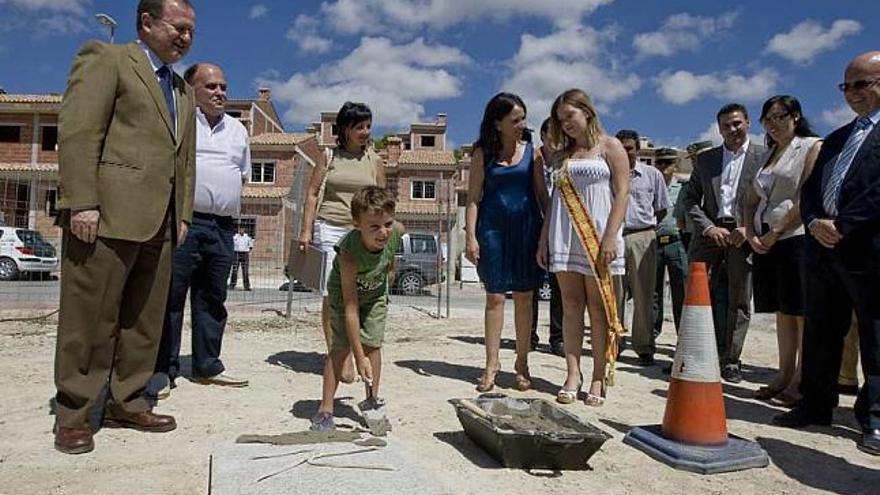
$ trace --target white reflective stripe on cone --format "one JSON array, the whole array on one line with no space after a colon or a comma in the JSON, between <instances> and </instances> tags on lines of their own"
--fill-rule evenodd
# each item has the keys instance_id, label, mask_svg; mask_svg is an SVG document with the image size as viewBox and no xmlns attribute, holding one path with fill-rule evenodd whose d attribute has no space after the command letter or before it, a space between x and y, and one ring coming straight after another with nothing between
<instances>
[{"instance_id":1,"label":"white reflective stripe on cone","mask_svg":"<svg viewBox=\"0 0 880 495\"><path fill-rule=\"evenodd\" d=\"M682 315L681 326L671 376L673 378L684 381L699 382L720 382L720 371L711 308L706 306L684 306Z\"/></svg>"}]
</instances>

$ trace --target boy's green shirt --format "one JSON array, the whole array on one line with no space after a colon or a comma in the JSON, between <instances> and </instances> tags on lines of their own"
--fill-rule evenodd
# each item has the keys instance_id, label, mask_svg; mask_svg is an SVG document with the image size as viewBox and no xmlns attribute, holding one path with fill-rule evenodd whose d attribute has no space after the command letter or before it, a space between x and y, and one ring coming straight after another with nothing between
<instances>
[{"instance_id":1,"label":"boy's green shirt","mask_svg":"<svg viewBox=\"0 0 880 495\"><path fill-rule=\"evenodd\" d=\"M389 268L401 243L402 232L395 228L392 232L390 238L383 249L377 252L370 252L363 246L360 230L352 230L341 239L334 248L338 255L345 252L354 257L357 265L356 285L358 294L359 304L387 294L388 288L388 274ZM342 303L342 294L340 264L340 256L337 256L334 260L328 283L328 292L331 300Z\"/></svg>"}]
</instances>

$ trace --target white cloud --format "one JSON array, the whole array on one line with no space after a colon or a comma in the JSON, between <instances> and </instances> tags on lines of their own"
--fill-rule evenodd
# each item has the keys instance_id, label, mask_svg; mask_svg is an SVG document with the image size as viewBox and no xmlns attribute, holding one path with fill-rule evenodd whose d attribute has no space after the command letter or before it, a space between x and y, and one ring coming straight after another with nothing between
<instances>
[{"instance_id":1,"label":"white cloud","mask_svg":"<svg viewBox=\"0 0 880 495\"><path fill-rule=\"evenodd\" d=\"M268 7L262 4L258 4L251 7L250 16L251 20L263 17L267 15L269 11Z\"/></svg>"},{"instance_id":2,"label":"white cloud","mask_svg":"<svg viewBox=\"0 0 880 495\"><path fill-rule=\"evenodd\" d=\"M551 3L528 0L336 0L322 3L321 9L325 22L331 25L337 32L347 34L390 34L401 30L413 32L423 29L442 29L464 22L475 22L485 18L501 21L512 17L527 16L547 19L559 26L568 26L579 23L583 16L592 12L600 6L611 3L615 0L555 0Z\"/></svg>"},{"instance_id":3,"label":"white cloud","mask_svg":"<svg viewBox=\"0 0 880 495\"><path fill-rule=\"evenodd\" d=\"M733 26L738 16L738 12L729 12L717 17L705 17L695 16L685 13L678 14L668 17L660 29L656 31L637 34L634 38L633 45L639 56L671 56L677 52L686 50L696 51L704 40L723 34Z\"/></svg>"},{"instance_id":4,"label":"white cloud","mask_svg":"<svg viewBox=\"0 0 880 495\"><path fill-rule=\"evenodd\" d=\"M397 44L386 38L364 37L357 48L344 58L324 65L312 72L295 74L285 81L272 78L258 78L257 83L271 87L274 100L289 106L283 117L289 122L304 124L314 121L321 111L335 111L347 100L366 102L373 110L375 124L379 126L406 126L419 120L424 114L423 102L434 100L441 100L459 96L463 90L460 77L450 72L449 68L469 64L472 60L455 47L427 44L421 37L407 44Z\"/></svg>"},{"instance_id":5,"label":"white cloud","mask_svg":"<svg viewBox=\"0 0 880 495\"><path fill-rule=\"evenodd\" d=\"M758 101L771 95L774 91L780 77L774 69L764 69L751 76L746 76L729 73L713 73L700 75L682 70L674 72L663 72L656 79L658 86L658 92L665 101L678 105L682 105L705 96L710 96L717 99L749 101Z\"/></svg>"},{"instance_id":6,"label":"white cloud","mask_svg":"<svg viewBox=\"0 0 880 495\"><path fill-rule=\"evenodd\" d=\"M788 32L775 35L768 43L765 51L782 57L794 63L809 65L818 54L835 49L843 42L846 37L854 35L861 31L862 25L857 21L845 19L837 20L827 29L823 28L821 24L809 19L797 25Z\"/></svg>"},{"instance_id":7,"label":"white cloud","mask_svg":"<svg viewBox=\"0 0 880 495\"><path fill-rule=\"evenodd\" d=\"M0 18L0 32L22 31L31 37L42 40L54 37L61 37L75 35L90 31L103 34L107 32L99 27L96 22L90 17L89 12L93 0L0 0L0 7L7 5L18 11Z\"/></svg>"},{"instance_id":8,"label":"white cloud","mask_svg":"<svg viewBox=\"0 0 880 495\"><path fill-rule=\"evenodd\" d=\"M307 53L315 53L320 54L325 53L331 50L333 46L332 40L319 35L318 30L320 26L320 22L315 17L300 14L295 20L293 24L288 30L286 34L286 38L296 43L300 50Z\"/></svg>"},{"instance_id":9,"label":"white cloud","mask_svg":"<svg viewBox=\"0 0 880 495\"><path fill-rule=\"evenodd\" d=\"M825 110L822 112L820 120L834 128L837 128L847 124L855 118L856 114L849 106L844 103L834 108Z\"/></svg>"},{"instance_id":10,"label":"white cloud","mask_svg":"<svg viewBox=\"0 0 880 495\"><path fill-rule=\"evenodd\" d=\"M587 26L577 25L561 29L544 37L522 34L520 48L510 62L511 74L503 84L503 89L519 94L531 109L530 114L539 121L549 114L552 103L557 95L569 88L580 88L586 91L602 111L607 110L610 104L630 96L642 85L638 75L625 73L615 61L607 58L604 48L616 35L614 27L599 31Z\"/></svg>"},{"instance_id":11,"label":"white cloud","mask_svg":"<svg viewBox=\"0 0 880 495\"><path fill-rule=\"evenodd\" d=\"M0 5L6 4L25 9L34 11L43 9L51 11L79 14L85 13L87 5L91 4L91 0L0 0Z\"/></svg>"}]
</instances>

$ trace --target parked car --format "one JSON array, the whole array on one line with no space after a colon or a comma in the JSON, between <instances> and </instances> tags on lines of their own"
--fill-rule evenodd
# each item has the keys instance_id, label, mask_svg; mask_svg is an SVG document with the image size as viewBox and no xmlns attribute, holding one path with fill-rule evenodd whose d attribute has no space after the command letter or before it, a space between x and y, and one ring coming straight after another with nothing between
<instances>
[{"instance_id":1,"label":"parked car","mask_svg":"<svg viewBox=\"0 0 880 495\"><path fill-rule=\"evenodd\" d=\"M406 232L403 236L395 258L395 277L391 292L409 296L422 294L424 287L438 283L442 278L439 273L438 262L445 261L440 251L440 243L436 235L428 232Z\"/></svg>"},{"instance_id":2,"label":"parked car","mask_svg":"<svg viewBox=\"0 0 880 495\"><path fill-rule=\"evenodd\" d=\"M0 231L0 280L6 281L18 279L22 275L28 273L41 273L48 274L59 270L59 261L57 257L55 248L43 238L39 232L34 230L5 226L1 226Z\"/></svg>"}]
</instances>

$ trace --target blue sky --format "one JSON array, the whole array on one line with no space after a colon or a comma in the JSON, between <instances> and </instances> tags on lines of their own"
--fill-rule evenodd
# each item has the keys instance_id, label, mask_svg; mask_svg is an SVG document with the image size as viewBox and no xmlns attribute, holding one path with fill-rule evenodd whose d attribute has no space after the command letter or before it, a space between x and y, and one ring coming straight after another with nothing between
<instances>
[{"instance_id":1,"label":"blue sky","mask_svg":"<svg viewBox=\"0 0 880 495\"><path fill-rule=\"evenodd\" d=\"M197 32L193 48L180 67L196 61L212 61L225 68L232 97L253 97L260 85L269 85L287 131L300 131L323 110L336 110L345 99L365 101L374 109L376 133L404 130L412 121L430 121L438 111L448 113L450 141L456 145L474 141L485 102L500 89L520 93L528 106L530 125L539 126L556 94L569 87L582 87L595 99L608 132L632 127L659 145L681 146L698 139L715 138L713 125L715 111L727 101L741 101L756 115L766 97L781 93L798 96L815 128L823 134L851 118L836 87L847 61L860 52L878 48L876 33L880 12L864 1L838 0L651 1L647 0L259 0L252 1L196 0ZM89 38L107 38L106 30L93 19L94 13L105 12L120 22L116 42L133 40L136 0L0 0L0 85L11 93L63 92L71 61L79 45ZM763 133L753 114L752 133Z\"/></svg>"}]
</instances>

